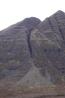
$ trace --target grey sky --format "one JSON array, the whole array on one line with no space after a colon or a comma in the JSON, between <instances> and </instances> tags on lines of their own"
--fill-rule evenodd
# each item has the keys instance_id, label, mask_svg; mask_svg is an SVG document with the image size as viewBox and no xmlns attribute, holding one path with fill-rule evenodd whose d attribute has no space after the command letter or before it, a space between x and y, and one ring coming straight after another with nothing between
<instances>
[{"instance_id":1,"label":"grey sky","mask_svg":"<svg viewBox=\"0 0 65 98\"><path fill-rule=\"evenodd\" d=\"M42 20L43 20L47 17L54 13L58 10L61 10L65 12L65 0L0 0L0 30L4 29L4 28L8 27L8 26L20 21L27 17L31 17L32 16L40 18Z\"/></svg>"}]
</instances>

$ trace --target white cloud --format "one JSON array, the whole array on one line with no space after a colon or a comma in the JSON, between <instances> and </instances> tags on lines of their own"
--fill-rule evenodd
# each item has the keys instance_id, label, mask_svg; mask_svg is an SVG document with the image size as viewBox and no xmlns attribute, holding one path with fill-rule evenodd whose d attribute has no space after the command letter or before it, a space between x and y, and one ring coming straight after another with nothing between
<instances>
[{"instance_id":1,"label":"white cloud","mask_svg":"<svg viewBox=\"0 0 65 98\"><path fill-rule=\"evenodd\" d=\"M0 0L0 30L1 30L12 24L22 20L23 19L27 17L35 16L36 17L40 18L41 20L45 20L43 19L49 16L58 10L61 10L65 12L65 0Z\"/></svg>"}]
</instances>

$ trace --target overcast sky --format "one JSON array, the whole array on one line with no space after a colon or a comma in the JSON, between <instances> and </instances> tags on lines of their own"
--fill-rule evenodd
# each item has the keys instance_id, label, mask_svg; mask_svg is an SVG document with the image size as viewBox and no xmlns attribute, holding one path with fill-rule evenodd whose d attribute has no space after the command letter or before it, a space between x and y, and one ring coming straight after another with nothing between
<instances>
[{"instance_id":1,"label":"overcast sky","mask_svg":"<svg viewBox=\"0 0 65 98\"><path fill-rule=\"evenodd\" d=\"M42 20L43 20L47 17L51 15L58 10L61 10L65 12L65 0L0 0L0 30L1 30L17 22L21 21L25 18L28 17L32 17L32 16L40 18Z\"/></svg>"}]
</instances>

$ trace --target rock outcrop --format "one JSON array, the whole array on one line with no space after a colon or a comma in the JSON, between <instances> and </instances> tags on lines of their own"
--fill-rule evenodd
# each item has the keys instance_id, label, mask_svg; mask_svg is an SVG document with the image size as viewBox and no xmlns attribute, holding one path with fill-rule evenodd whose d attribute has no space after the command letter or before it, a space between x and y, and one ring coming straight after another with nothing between
<instances>
[{"instance_id":1,"label":"rock outcrop","mask_svg":"<svg viewBox=\"0 0 65 98\"><path fill-rule=\"evenodd\" d=\"M0 92L3 92L2 96L1 94L0 93L1 98L5 98L4 97L8 98L10 98L10 97L6 97L6 93L3 97L2 97L5 91L11 90L12 92L13 90L16 91L20 86L20 88L29 87L40 86L44 87L46 85L56 85L60 83L60 84L65 83L65 13L61 11L59 11L57 12L51 16L47 18L43 21L41 21L37 18L33 17L24 19L24 20L9 27L4 30L0 31Z\"/></svg>"}]
</instances>

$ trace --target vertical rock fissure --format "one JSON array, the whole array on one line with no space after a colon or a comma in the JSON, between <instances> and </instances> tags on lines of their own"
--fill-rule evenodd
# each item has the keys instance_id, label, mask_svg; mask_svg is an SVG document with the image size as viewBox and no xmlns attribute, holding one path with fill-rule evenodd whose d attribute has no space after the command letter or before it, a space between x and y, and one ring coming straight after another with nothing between
<instances>
[{"instance_id":1,"label":"vertical rock fissure","mask_svg":"<svg viewBox=\"0 0 65 98\"><path fill-rule=\"evenodd\" d=\"M30 53L30 57L32 57L32 49L30 41L31 31L32 30L28 31L27 32L27 38L28 48Z\"/></svg>"}]
</instances>

